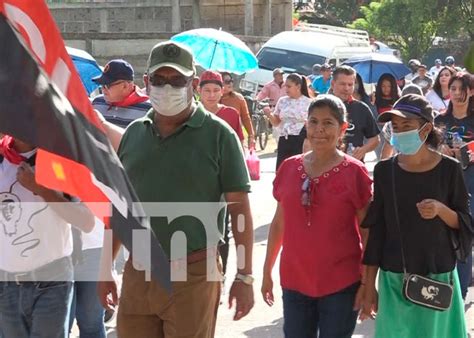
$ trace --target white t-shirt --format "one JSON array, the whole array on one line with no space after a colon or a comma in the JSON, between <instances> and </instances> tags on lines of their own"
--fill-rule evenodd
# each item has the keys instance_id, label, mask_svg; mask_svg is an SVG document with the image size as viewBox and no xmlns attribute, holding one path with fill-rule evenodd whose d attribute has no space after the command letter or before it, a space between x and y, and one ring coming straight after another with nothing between
<instances>
[{"instance_id":1,"label":"white t-shirt","mask_svg":"<svg viewBox=\"0 0 474 338\"><path fill-rule=\"evenodd\" d=\"M442 68L442 66L438 67L434 66L430 68L429 72L429 76L434 80L436 80L436 78L439 72Z\"/></svg>"},{"instance_id":2,"label":"white t-shirt","mask_svg":"<svg viewBox=\"0 0 474 338\"><path fill-rule=\"evenodd\" d=\"M278 125L278 129L280 136L299 135L304 125L308 115L308 108L310 104L311 99L303 95L301 95L298 99L294 99L287 96L281 97L278 101L275 107L274 114L281 119L281 123Z\"/></svg>"},{"instance_id":3,"label":"white t-shirt","mask_svg":"<svg viewBox=\"0 0 474 338\"><path fill-rule=\"evenodd\" d=\"M417 72L413 73L410 73L405 76L405 81L407 82L411 82L413 78L417 76Z\"/></svg>"},{"instance_id":4,"label":"white t-shirt","mask_svg":"<svg viewBox=\"0 0 474 338\"><path fill-rule=\"evenodd\" d=\"M429 101L435 111L441 112L445 111L448 107L449 105L450 99L443 100L434 90L430 90L426 95L426 99Z\"/></svg>"},{"instance_id":5,"label":"white t-shirt","mask_svg":"<svg viewBox=\"0 0 474 338\"><path fill-rule=\"evenodd\" d=\"M95 219L95 223L94 228L91 232L87 233L82 233L82 250L93 249L98 248L102 248L103 244L104 230L104 223L96 217Z\"/></svg>"},{"instance_id":6,"label":"white t-shirt","mask_svg":"<svg viewBox=\"0 0 474 338\"><path fill-rule=\"evenodd\" d=\"M10 272L24 272L31 271L61 258L71 255L73 251L71 226L54 212L51 208L42 198L23 187L16 179L18 165L12 164L5 158L0 165L0 269ZM28 159L35 151L21 154Z\"/></svg>"}]
</instances>

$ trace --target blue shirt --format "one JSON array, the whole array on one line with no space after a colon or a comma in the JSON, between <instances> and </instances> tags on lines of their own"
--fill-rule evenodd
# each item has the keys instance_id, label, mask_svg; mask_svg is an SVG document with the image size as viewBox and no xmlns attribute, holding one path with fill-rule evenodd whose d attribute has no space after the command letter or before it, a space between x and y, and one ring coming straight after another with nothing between
<instances>
[{"instance_id":1,"label":"blue shirt","mask_svg":"<svg viewBox=\"0 0 474 338\"><path fill-rule=\"evenodd\" d=\"M330 83L332 78L331 76L326 82L324 79L322 75L320 75L313 80L312 86L314 90L321 94L326 94L328 91L330 87Z\"/></svg>"}]
</instances>

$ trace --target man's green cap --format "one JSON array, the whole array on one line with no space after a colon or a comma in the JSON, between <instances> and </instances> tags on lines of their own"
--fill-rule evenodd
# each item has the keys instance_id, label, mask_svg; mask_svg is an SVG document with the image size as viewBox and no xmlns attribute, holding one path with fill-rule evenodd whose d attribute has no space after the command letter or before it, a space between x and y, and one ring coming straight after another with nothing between
<instances>
[{"instance_id":1,"label":"man's green cap","mask_svg":"<svg viewBox=\"0 0 474 338\"><path fill-rule=\"evenodd\" d=\"M149 76L159 69L165 67L173 68L182 74L187 77L191 76L196 73L194 60L192 52L186 47L181 44L171 41L165 41L154 46L149 56L147 66L147 72Z\"/></svg>"}]
</instances>

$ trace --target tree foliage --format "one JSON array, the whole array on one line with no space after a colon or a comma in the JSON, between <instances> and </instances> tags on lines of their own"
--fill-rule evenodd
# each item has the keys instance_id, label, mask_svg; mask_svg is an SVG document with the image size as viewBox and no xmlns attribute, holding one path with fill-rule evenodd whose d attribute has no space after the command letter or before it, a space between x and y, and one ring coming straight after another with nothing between
<instances>
[{"instance_id":1,"label":"tree foliage","mask_svg":"<svg viewBox=\"0 0 474 338\"><path fill-rule=\"evenodd\" d=\"M366 30L381 40L387 41L400 50L404 58L422 58L431 46L435 36L453 37L464 31L473 40L474 30L472 20L473 9L472 0L380 0L373 1L367 6L361 8L362 17L356 20L348 26Z\"/></svg>"},{"instance_id":2,"label":"tree foliage","mask_svg":"<svg viewBox=\"0 0 474 338\"><path fill-rule=\"evenodd\" d=\"M377 2L372 2L367 6L361 6L360 10L362 17L357 19L351 24L347 27L361 29L367 31L371 35L378 37L380 40L383 36L385 39L384 32L380 27L378 23L378 13L381 3Z\"/></svg>"},{"instance_id":3,"label":"tree foliage","mask_svg":"<svg viewBox=\"0 0 474 338\"><path fill-rule=\"evenodd\" d=\"M459 35L465 35L469 37L471 42L474 42L474 2L471 0L438 0L439 6L445 5L444 6L448 7L448 11L443 23L442 29L439 33L440 36L447 37L455 37Z\"/></svg>"},{"instance_id":4,"label":"tree foliage","mask_svg":"<svg viewBox=\"0 0 474 338\"><path fill-rule=\"evenodd\" d=\"M360 6L367 4L371 1L369 0L312 0L311 4L314 10L310 13L306 12L301 18L310 23L327 24L339 26L345 26L353 21L360 16Z\"/></svg>"}]
</instances>

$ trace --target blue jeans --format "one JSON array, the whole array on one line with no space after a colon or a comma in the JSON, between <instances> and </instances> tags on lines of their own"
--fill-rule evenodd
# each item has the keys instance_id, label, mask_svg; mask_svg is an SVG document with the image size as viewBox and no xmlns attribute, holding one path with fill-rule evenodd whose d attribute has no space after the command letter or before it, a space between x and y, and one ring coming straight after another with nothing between
<instances>
[{"instance_id":1,"label":"blue jeans","mask_svg":"<svg viewBox=\"0 0 474 338\"><path fill-rule=\"evenodd\" d=\"M285 338L350 338L355 328L358 312L353 310L354 303L356 294L360 284L358 282L336 293L322 297L310 297L293 290L283 289L284 330Z\"/></svg>"},{"instance_id":2,"label":"blue jeans","mask_svg":"<svg viewBox=\"0 0 474 338\"><path fill-rule=\"evenodd\" d=\"M7 338L27 338L31 337L40 338L68 338L69 311L72 299L73 276L71 263L69 271L65 271L59 276L52 276L57 280L63 280L65 281L22 282L18 285L14 282L0 282L0 325L3 337Z\"/></svg>"},{"instance_id":3,"label":"blue jeans","mask_svg":"<svg viewBox=\"0 0 474 338\"><path fill-rule=\"evenodd\" d=\"M74 267L75 276L74 295L71 310L69 328L71 329L75 318L76 319L80 334L80 338L106 338L106 332L104 322L104 309L101 304L97 292L97 281L100 263L101 252L101 248L83 250L83 261Z\"/></svg>"},{"instance_id":4,"label":"blue jeans","mask_svg":"<svg viewBox=\"0 0 474 338\"><path fill-rule=\"evenodd\" d=\"M457 268L461 289L461 293L464 300L467 295L468 287L470 286L472 278L472 249L469 254L465 263L458 261L457 264ZM469 197L471 215L474 215L474 165L470 165L464 172L464 177L466 186L470 195L470 199Z\"/></svg>"}]
</instances>

